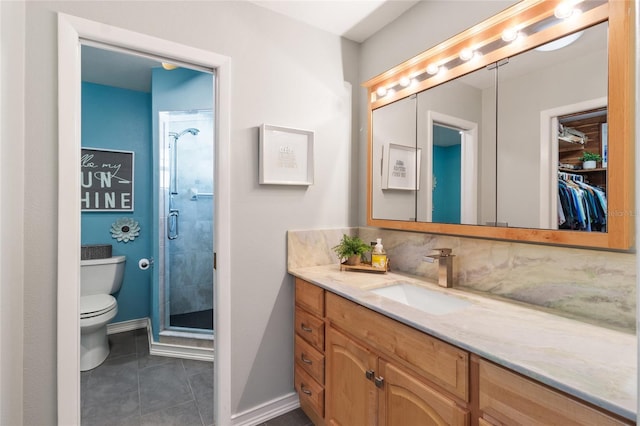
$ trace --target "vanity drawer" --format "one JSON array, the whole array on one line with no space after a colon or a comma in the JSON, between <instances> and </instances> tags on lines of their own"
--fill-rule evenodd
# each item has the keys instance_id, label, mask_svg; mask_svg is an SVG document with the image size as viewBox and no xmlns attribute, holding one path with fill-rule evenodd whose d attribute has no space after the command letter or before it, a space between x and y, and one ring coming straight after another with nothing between
<instances>
[{"instance_id":1,"label":"vanity drawer","mask_svg":"<svg viewBox=\"0 0 640 426\"><path fill-rule=\"evenodd\" d=\"M315 379L319 384L324 384L324 377L325 359L324 355L315 349L298 335L296 333L295 340L295 347L294 354L296 363Z\"/></svg>"},{"instance_id":2,"label":"vanity drawer","mask_svg":"<svg viewBox=\"0 0 640 426\"><path fill-rule=\"evenodd\" d=\"M324 316L325 307L324 296L324 290L317 286L307 282L299 278L295 278L295 292L296 304L300 305L310 312L322 317Z\"/></svg>"},{"instance_id":3,"label":"vanity drawer","mask_svg":"<svg viewBox=\"0 0 640 426\"><path fill-rule=\"evenodd\" d=\"M420 331L331 293L327 291L326 298L326 314L329 321L377 350L403 362L407 366L442 388L465 401L469 402L469 356L468 352L434 338Z\"/></svg>"},{"instance_id":4,"label":"vanity drawer","mask_svg":"<svg viewBox=\"0 0 640 426\"><path fill-rule=\"evenodd\" d=\"M324 321L320 319L300 308L296 306L295 313L295 329L296 333L318 350L322 352L324 349Z\"/></svg>"},{"instance_id":5,"label":"vanity drawer","mask_svg":"<svg viewBox=\"0 0 640 426\"><path fill-rule=\"evenodd\" d=\"M320 418L324 417L324 388L319 384L310 376L296 363L294 376L295 388L299 395L301 406L309 406L317 413Z\"/></svg>"},{"instance_id":6,"label":"vanity drawer","mask_svg":"<svg viewBox=\"0 0 640 426\"><path fill-rule=\"evenodd\" d=\"M491 419L490 424L513 425L533 424L540 425L592 426L624 425L633 423L622 421L541 384L484 360L480 360L479 367L479 407L482 412Z\"/></svg>"}]
</instances>

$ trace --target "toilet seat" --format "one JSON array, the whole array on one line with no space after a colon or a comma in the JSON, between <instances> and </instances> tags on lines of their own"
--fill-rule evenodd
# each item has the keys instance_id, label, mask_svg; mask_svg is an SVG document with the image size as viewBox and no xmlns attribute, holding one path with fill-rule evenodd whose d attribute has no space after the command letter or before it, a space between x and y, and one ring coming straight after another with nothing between
<instances>
[{"instance_id":1,"label":"toilet seat","mask_svg":"<svg viewBox=\"0 0 640 426\"><path fill-rule=\"evenodd\" d=\"M117 301L113 296L106 294L98 294L96 295L81 296L80 305L81 319L93 318L104 314L112 310L117 307Z\"/></svg>"}]
</instances>

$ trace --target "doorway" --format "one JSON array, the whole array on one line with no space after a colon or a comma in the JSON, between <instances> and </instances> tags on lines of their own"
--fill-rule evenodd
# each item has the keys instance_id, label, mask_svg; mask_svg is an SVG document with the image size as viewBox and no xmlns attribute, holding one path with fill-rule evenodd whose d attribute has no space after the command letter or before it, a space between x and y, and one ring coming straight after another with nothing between
<instances>
[{"instance_id":1,"label":"doorway","mask_svg":"<svg viewBox=\"0 0 640 426\"><path fill-rule=\"evenodd\" d=\"M426 158L426 170L427 190L426 194L427 215L426 220L430 222L476 225L478 221L477 212L477 156L478 124L467 120L434 111L428 110L426 119L427 133L426 150L428 154Z\"/></svg>"},{"instance_id":2,"label":"doorway","mask_svg":"<svg viewBox=\"0 0 640 426\"><path fill-rule=\"evenodd\" d=\"M59 172L58 247L58 317L57 330L58 388L58 424L80 424L80 328L79 298L80 292L80 175L77 171L80 160L81 75L80 52L81 40L107 44L116 50L121 49L161 58L170 58L171 62L183 65L190 64L216 70L217 83L216 141L217 177L215 186L218 223L230 222L230 173L228 161L230 154L229 112L230 108L230 58L207 51L68 15L58 14L58 29L59 144L58 153ZM217 423L223 423L230 418L230 318L229 306L230 258L226 256L217 262L215 297L221 308L214 311L218 334L214 385L215 389L214 408ZM230 253L230 227L216 226L216 251Z\"/></svg>"},{"instance_id":3,"label":"doorway","mask_svg":"<svg viewBox=\"0 0 640 426\"><path fill-rule=\"evenodd\" d=\"M574 152L577 145L579 151L585 150L583 145L561 143L559 136L559 131L563 117L569 117L577 115L584 116L585 112L592 112L596 116L602 116L606 119L607 97L575 103L541 111L540 118L540 191L539 197L540 203L540 229L559 229L558 216L558 185L560 169L560 165L567 152ZM606 180L606 161L604 167L598 170ZM563 172L574 174L570 169ZM566 148L569 144L574 147ZM605 152L601 153L606 157Z\"/></svg>"}]
</instances>

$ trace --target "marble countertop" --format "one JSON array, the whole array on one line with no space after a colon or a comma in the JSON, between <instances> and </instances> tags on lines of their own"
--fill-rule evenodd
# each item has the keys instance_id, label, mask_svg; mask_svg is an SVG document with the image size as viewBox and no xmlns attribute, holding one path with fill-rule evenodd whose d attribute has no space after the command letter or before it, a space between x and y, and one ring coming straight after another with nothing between
<instances>
[{"instance_id":1,"label":"marble countertop","mask_svg":"<svg viewBox=\"0 0 640 426\"><path fill-rule=\"evenodd\" d=\"M377 274L362 272L340 271L338 264L291 269L289 273L399 321L466 350L631 420L636 420L637 385L636 336L588 324L510 303L484 297L457 289L445 289L416 278L395 273ZM471 302L469 306L452 313L434 315L378 295L368 290L393 284L399 281L422 285L431 290L445 293Z\"/></svg>"}]
</instances>

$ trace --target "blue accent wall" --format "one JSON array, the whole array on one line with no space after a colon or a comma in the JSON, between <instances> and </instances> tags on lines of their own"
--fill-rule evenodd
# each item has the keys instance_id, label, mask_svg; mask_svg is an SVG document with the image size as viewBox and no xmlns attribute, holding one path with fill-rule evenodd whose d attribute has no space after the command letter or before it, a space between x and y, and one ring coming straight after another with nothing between
<instances>
[{"instance_id":1,"label":"blue accent wall","mask_svg":"<svg viewBox=\"0 0 640 426\"><path fill-rule=\"evenodd\" d=\"M82 212L81 244L113 244L113 255L125 255L127 258L122 288L116 296L118 303L118 313L113 322L149 317L151 303L150 298L151 270L142 271L138 267L138 259L152 257L152 245L154 230L152 218L152 180L153 166L152 159L151 94L84 82L82 86L82 146L87 147L130 151L134 151L134 212ZM111 224L121 217L131 217L140 223L140 236L128 243L118 242L112 238L110 231Z\"/></svg>"},{"instance_id":2,"label":"blue accent wall","mask_svg":"<svg viewBox=\"0 0 640 426\"><path fill-rule=\"evenodd\" d=\"M447 140L451 143L457 140L457 144L446 146L433 145L433 173L437 180L435 189L433 192L433 210L432 221L440 223L460 223L461 215L461 153L460 134L455 130L438 126L434 126L434 141L442 141Z\"/></svg>"}]
</instances>

